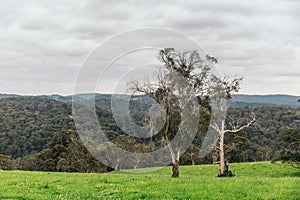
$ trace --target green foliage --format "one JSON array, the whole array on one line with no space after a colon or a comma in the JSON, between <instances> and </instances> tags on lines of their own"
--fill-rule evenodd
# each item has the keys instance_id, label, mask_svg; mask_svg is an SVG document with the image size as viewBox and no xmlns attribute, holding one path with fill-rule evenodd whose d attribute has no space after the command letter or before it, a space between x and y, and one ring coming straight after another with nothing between
<instances>
[{"instance_id":1,"label":"green foliage","mask_svg":"<svg viewBox=\"0 0 300 200\"><path fill-rule=\"evenodd\" d=\"M230 134L226 141L226 144L229 149L227 153L230 162L239 162L260 161L271 160L281 151L285 148L281 142L282 140L279 133L284 129L288 127L300 130L300 108L276 107L266 107L250 108L247 107L243 108L230 108L228 111L228 122L231 119L245 119L239 122L241 124L246 123L246 120L252 112L256 114L256 126L249 127L249 128L239 133L235 134Z\"/></svg>"},{"instance_id":2,"label":"green foliage","mask_svg":"<svg viewBox=\"0 0 300 200\"><path fill-rule=\"evenodd\" d=\"M274 199L295 200L300 198L299 187L300 183L299 170L280 163L272 164L264 162L265 163L248 163L232 164L231 169L238 175L233 178L218 179L214 177L218 166L214 165L188 166L181 166L181 179L172 179L169 177L170 167L166 167L159 170L142 174L123 172L100 174L57 173L13 171L0 171L0 199L22 199L26 200L59 199L151 199L229 199L233 200L238 199ZM142 168L138 171L142 172Z\"/></svg>"},{"instance_id":3,"label":"green foliage","mask_svg":"<svg viewBox=\"0 0 300 200\"><path fill-rule=\"evenodd\" d=\"M289 128L282 130L282 132L280 133L280 137L282 140L281 145L282 143L283 149L280 153L279 157L274 159L277 160L282 160L283 162L287 162L296 167L300 168L300 129L293 129Z\"/></svg>"},{"instance_id":4,"label":"green foliage","mask_svg":"<svg viewBox=\"0 0 300 200\"><path fill-rule=\"evenodd\" d=\"M36 153L42 150L52 138L54 133L66 129L73 127L72 120L70 117L71 113L71 105L48 99L44 99L35 97L17 97L15 98L8 98L0 99L0 153L11 156L14 158L21 157L32 153Z\"/></svg>"},{"instance_id":5,"label":"green foliage","mask_svg":"<svg viewBox=\"0 0 300 200\"><path fill-rule=\"evenodd\" d=\"M4 170L9 170L16 169L16 161L10 156L5 155L1 154L0 155L0 171L1 169Z\"/></svg>"},{"instance_id":6,"label":"green foliage","mask_svg":"<svg viewBox=\"0 0 300 200\"><path fill-rule=\"evenodd\" d=\"M34 97L17 97L13 98L0 99L0 153L6 156L0 156L1 168L8 169L15 169L61 171L80 171L85 172L92 171L107 171L106 167L102 166L100 170L99 165L93 160L91 155L84 155L87 151L82 146L77 135L74 131L74 125L71 115L71 107L70 103L58 102L54 100ZM252 108L244 107L242 108L229 108L228 113L228 119L235 118L247 119L252 112L255 113L257 122L259 126L253 127L236 134L229 134L225 142L227 151L226 154L229 162L246 162L270 160L277 158L286 148L279 133L288 127L291 129L300 130L300 108L276 107L264 107ZM109 139L118 146L133 152L149 152L160 148L165 142L162 138L162 131L151 138L138 138L130 137L119 128L114 120L110 108L110 102L109 97L101 98L96 98L96 112L102 129ZM199 99L201 121L199 125L199 133L195 139L192 146L181 158L181 164L197 164L212 163L214 152L202 159L196 157L196 153L201 145L209 124L210 110L207 97ZM147 120L144 120L149 110L151 103L150 99L143 96L135 96L130 103L131 116L137 124L143 125L147 125ZM85 162L90 164L90 169L74 166ZM80 156L80 159L72 158L71 154ZM176 127L174 123L172 131L176 133ZM70 143L70 134L73 139ZM245 120L239 123L245 123ZM176 114L172 115L176 118Z\"/></svg>"},{"instance_id":7,"label":"green foliage","mask_svg":"<svg viewBox=\"0 0 300 200\"><path fill-rule=\"evenodd\" d=\"M80 140L76 132L72 130L68 131L62 131L58 133L54 134L53 138L48 145L48 147L39 153L33 159L31 156L23 158L24 162L29 159L35 163L35 170L42 171L48 171L71 172L106 172L106 167L98 161L89 153ZM32 168L32 164L27 165L23 164L21 168L26 170L30 170Z\"/></svg>"}]
</instances>

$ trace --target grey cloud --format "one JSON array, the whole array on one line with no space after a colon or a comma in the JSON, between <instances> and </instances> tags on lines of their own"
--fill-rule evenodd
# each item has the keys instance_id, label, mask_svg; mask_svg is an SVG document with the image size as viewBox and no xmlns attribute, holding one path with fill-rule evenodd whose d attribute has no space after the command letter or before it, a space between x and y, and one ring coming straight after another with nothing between
<instances>
[{"instance_id":1,"label":"grey cloud","mask_svg":"<svg viewBox=\"0 0 300 200\"><path fill-rule=\"evenodd\" d=\"M200 2L198 1L192 1L187 3L187 4L183 3L183 7L184 6L189 10L193 11L194 12L207 12L211 14L219 14L224 15L228 14L233 15L255 15L260 14L260 13L264 8L262 4L262 2L266 2L264 1L239 1L235 0L219 1L213 1L205 0Z\"/></svg>"},{"instance_id":2,"label":"grey cloud","mask_svg":"<svg viewBox=\"0 0 300 200\"><path fill-rule=\"evenodd\" d=\"M289 73L281 72L283 73L275 74L277 76L289 78L291 77L294 78L298 78L299 80L300 76L300 73Z\"/></svg>"},{"instance_id":3,"label":"grey cloud","mask_svg":"<svg viewBox=\"0 0 300 200\"><path fill-rule=\"evenodd\" d=\"M299 58L300 38L299 15L300 2L296 0L277 0L255 1L221 0L211 1L207 0L173 1L158 0L150 1L127 0L122 2L118 1L98 1L94 0L82 1L58 1L44 1L30 0L26 1L8 0L2 0L0 10L0 60L1 80L0 92L7 92L30 93L28 88L32 87L34 93L72 93L73 82L81 64L90 52L100 43L111 36L120 32L144 26L156 26L170 28L182 32L204 46L208 52L217 56L220 62L218 66L221 73L234 74L238 73L246 77L242 92L249 93L273 93L279 88L283 91L280 83L284 77L278 78L283 68L287 71L285 77L294 77L292 84L294 85L299 74ZM299 87L285 83L286 93L296 94L300 92ZM258 77L273 82L263 88L258 86L257 71L262 74ZM157 43L163 42L156 38ZM127 61L134 63L133 59ZM263 79L262 84L267 82Z\"/></svg>"}]
</instances>

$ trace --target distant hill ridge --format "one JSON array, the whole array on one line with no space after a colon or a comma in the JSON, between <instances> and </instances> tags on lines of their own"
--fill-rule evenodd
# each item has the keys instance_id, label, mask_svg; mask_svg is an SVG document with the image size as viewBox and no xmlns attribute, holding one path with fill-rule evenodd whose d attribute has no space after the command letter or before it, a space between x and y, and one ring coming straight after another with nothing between
<instances>
[{"instance_id":1,"label":"distant hill ridge","mask_svg":"<svg viewBox=\"0 0 300 200\"><path fill-rule=\"evenodd\" d=\"M258 104L267 105L279 105L295 107L299 107L300 105L300 104L298 101L299 98L300 100L300 96L285 95L281 94L269 95L251 95L241 94L240 94L233 95L232 100L234 102L235 102L260 105Z\"/></svg>"},{"instance_id":2,"label":"distant hill ridge","mask_svg":"<svg viewBox=\"0 0 300 200\"><path fill-rule=\"evenodd\" d=\"M238 94L234 94L231 101L231 106L234 107L246 107L246 106L250 107L273 106L281 106L300 107L300 102L298 102L298 99L300 99L300 96L285 95L281 94L267 95L258 95ZM85 99L89 99L94 97L94 94L97 99L109 99L111 98L111 94L102 94L84 93L86 94L67 95L65 96L56 94L50 95L37 95L34 97L39 97L43 98L52 99L63 102L71 102L74 95L76 98ZM0 94L0 99L3 98L20 97L24 95L10 94ZM138 98L144 98L141 96L135 96Z\"/></svg>"}]
</instances>

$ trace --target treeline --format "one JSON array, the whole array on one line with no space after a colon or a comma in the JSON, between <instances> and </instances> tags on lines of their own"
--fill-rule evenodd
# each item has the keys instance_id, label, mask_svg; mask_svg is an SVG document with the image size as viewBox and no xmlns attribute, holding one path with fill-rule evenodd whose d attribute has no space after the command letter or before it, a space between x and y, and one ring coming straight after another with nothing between
<instances>
[{"instance_id":1,"label":"treeline","mask_svg":"<svg viewBox=\"0 0 300 200\"><path fill-rule=\"evenodd\" d=\"M75 130L75 126L72 117L72 113L71 104L43 98L33 97L16 97L12 98L0 99L0 168L5 169L18 169L29 170L79 172L104 172L113 170L100 163L88 152L81 142ZM284 147L280 133L287 128L292 128L296 130L300 130L300 108L276 107L264 107L252 108L245 107L241 108L230 108L228 115L228 127L245 123L249 116L255 112L257 122L256 125L237 134L229 134L226 138L226 154L229 162L240 162L274 160L280 155ZM106 99L96 99L96 112L102 129L110 140L119 146L132 152L149 152L161 148L165 143L161 138L161 134L157 134L150 138L136 138L129 136L118 127L113 117L110 107L110 101ZM199 134L192 145L181 158L182 164L197 164L212 163L218 159L213 149L205 158L199 158L200 146L209 122L209 117L204 115L206 110L204 105L202 116L206 116L201 121L199 125ZM140 99L136 99L130 102L131 113L130 114L137 124L144 125L148 123L146 114L150 107L151 102Z\"/></svg>"},{"instance_id":2,"label":"treeline","mask_svg":"<svg viewBox=\"0 0 300 200\"><path fill-rule=\"evenodd\" d=\"M66 131L65 130L54 134L53 137L46 147L40 152L36 153L32 153L28 155L14 159L10 156L0 154L0 167L3 169L10 170L17 169L35 171L46 171L69 172L106 172L112 170L101 163L92 156L86 149L78 137L77 133L73 130Z\"/></svg>"},{"instance_id":3,"label":"treeline","mask_svg":"<svg viewBox=\"0 0 300 200\"><path fill-rule=\"evenodd\" d=\"M16 158L25 156L29 154L39 152L46 147L46 146L53 137L54 133L59 132L64 129L74 129L74 125L71 116L71 105L53 100L34 97L18 97L14 98L6 98L0 99L0 153Z\"/></svg>"},{"instance_id":4,"label":"treeline","mask_svg":"<svg viewBox=\"0 0 300 200\"><path fill-rule=\"evenodd\" d=\"M226 140L227 148L227 154L230 162L237 162L268 161L273 160L278 158L282 150L284 150L284 145L282 142L283 138L281 133L287 129L291 129L300 130L300 108L276 107L267 107L249 108L245 108L233 109L229 109L228 118L228 122L232 122L232 119L242 118L241 119L245 120L238 123L242 124L246 124L247 116L253 112L256 116L256 124L245 130L236 134L229 134Z\"/></svg>"}]
</instances>

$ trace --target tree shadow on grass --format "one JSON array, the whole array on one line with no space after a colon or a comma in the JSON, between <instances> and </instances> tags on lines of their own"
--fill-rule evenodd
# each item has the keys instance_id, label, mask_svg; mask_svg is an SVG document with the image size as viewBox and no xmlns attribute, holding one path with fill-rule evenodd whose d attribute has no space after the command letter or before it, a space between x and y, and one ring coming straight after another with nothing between
<instances>
[{"instance_id":1,"label":"tree shadow on grass","mask_svg":"<svg viewBox=\"0 0 300 200\"><path fill-rule=\"evenodd\" d=\"M1 196L0 194L0 199L3 200L31 200L33 199L18 196Z\"/></svg>"},{"instance_id":2,"label":"tree shadow on grass","mask_svg":"<svg viewBox=\"0 0 300 200\"><path fill-rule=\"evenodd\" d=\"M300 177L300 171L298 172L291 172L279 174L270 174L266 177L276 178L289 177Z\"/></svg>"},{"instance_id":3,"label":"tree shadow on grass","mask_svg":"<svg viewBox=\"0 0 300 200\"><path fill-rule=\"evenodd\" d=\"M300 170L297 172L293 172L286 175L286 176L293 177L300 177Z\"/></svg>"}]
</instances>

